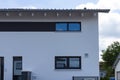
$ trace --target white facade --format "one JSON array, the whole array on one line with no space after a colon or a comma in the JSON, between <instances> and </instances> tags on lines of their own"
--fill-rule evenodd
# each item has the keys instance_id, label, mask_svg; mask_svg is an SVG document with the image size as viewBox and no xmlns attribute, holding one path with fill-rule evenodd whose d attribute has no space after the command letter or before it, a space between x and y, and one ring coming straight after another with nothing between
<instances>
[{"instance_id":1,"label":"white facade","mask_svg":"<svg viewBox=\"0 0 120 80\"><path fill-rule=\"evenodd\" d=\"M17 21L17 22L21 21L44 22L81 22L81 31L79 32L56 32L58 31L50 32L0 32L0 56L4 57L4 80L12 80L13 74L13 56L22 56L22 70L25 71L31 71L32 73L32 80L72 80L73 75L74 76L92 76L99 77L99 59L98 30L98 13L94 12L90 12L84 13L83 12L84 16L82 16L74 15L77 13L75 13L71 16L66 16L60 17L58 18L57 16L53 17L54 16L45 18L34 17L29 19L29 16L20 18L14 16L14 15L6 17L6 16L1 17L0 19L1 23L2 21L6 22L10 21ZM81 56L81 69L55 69L55 56ZM88 56L87 57L84 55L88 54Z\"/></svg>"}]
</instances>

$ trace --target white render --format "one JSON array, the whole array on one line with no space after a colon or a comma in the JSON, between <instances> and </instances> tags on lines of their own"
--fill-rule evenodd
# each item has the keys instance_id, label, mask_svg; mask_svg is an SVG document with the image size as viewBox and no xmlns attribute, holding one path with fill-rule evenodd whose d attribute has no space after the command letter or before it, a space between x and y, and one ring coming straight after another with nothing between
<instances>
[{"instance_id":1,"label":"white render","mask_svg":"<svg viewBox=\"0 0 120 80\"><path fill-rule=\"evenodd\" d=\"M23 18L13 17L15 16L4 17L0 18L0 21L20 21L45 22L69 22L73 22L78 21L76 22L81 22L81 32L0 32L0 56L3 56L4 58L5 63L4 64L4 80L12 80L13 66L13 56L22 56L23 60L23 71L31 71L32 73L32 80L72 80L72 77L75 76L95 76L99 77L99 59L98 30L98 14L94 15L94 13L87 13L86 15L82 16L79 17L78 14L75 18L75 14L73 17L72 15L66 18L64 16L60 18L56 17L52 17L40 19L36 17L34 18L30 18L30 19L27 17ZM81 56L81 69L75 69L77 70L71 69L63 69L61 70L55 69L55 59L54 61L55 56ZM86 52L88 55L88 57L85 57Z\"/></svg>"}]
</instances>

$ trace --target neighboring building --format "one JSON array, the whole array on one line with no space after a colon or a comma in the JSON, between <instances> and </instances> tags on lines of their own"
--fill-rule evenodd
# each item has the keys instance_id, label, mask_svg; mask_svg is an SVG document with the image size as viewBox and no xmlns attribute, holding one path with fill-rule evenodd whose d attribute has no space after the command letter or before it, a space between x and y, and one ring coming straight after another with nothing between
<instances>
[{"instance_id":1,"label":"neighboring building","mask_svg":"<svg viewBox=\"0 0 120 80\"><path fill-rule=\"evenodd\" d=\"M103 61L99 62L99 65L100 69L99 67L100 71L100 78L102 78L106 77L106 73L107 73L105 69L104 70L104 66L105 62L101 62Z\"/></svg>"},{"instance_id":2,"label":"neighboring building","mask_svg":"<svg viewBox=\"0 0 120 80\"><path fill-rule=\"evenodd\" d=\"M104 70L100 70L100 77L102 78L106 77L106 71Z\"/></svg>"},{"instance_id":3,"label":"neighboring building","mask_svg":"<svg viewBox=\"0 0 120 80\"><path fill-rule=\"evenodd\" d=\"M115 62L114 63L113 67L115 70L115 80L120 80L120 54L119 54Z\"/></svg>"},{"instance_id":4,"label":"neighboring building","mask_svg":"<svg viewBox=\"0 0 120 80\"><path fill-rule=\"evenodd\" d=\"M53 9L55 10L43 9L0 9L0 63L0 80L73 80L98 80L99 78L99 61L98 28L98 14L99 12L103 12L108 13L110 9L83 9L77 10L73 9L59 10Z\"/></svg>"}]
</instances>

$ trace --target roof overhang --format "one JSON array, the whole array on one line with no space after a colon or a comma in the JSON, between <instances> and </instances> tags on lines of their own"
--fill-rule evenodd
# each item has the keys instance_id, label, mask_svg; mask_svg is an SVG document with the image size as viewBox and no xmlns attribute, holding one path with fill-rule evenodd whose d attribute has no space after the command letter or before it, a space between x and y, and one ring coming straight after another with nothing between
<instances>
[{"instance_id":1,"label":"roof overhang","mask_svg":"<svg viewBox=\"0 0 120 80\"><path fill-rule=\"evenodd\" d=\"M109 9L89 9L83 8L85 9L0 9L0 21L3 21L1 22L6 21L34 21L38 22L37 21L41 22L48 21L80 21L80 19L87 18L96 18L97 20L98 14L99 13L107 13L111 10Z\"/></svg>"},{"instance_id":2,"label":"roof overhang","mask_svg":"<svg viewBox=\"0 0 120 80\"><path fill-rule=\"evenodd\" d=\"M46 11L51 12L98 12L107 13L111 10L109 9L88 9L84 8L86 9L0 9L0 12L45 12L43 11L48 12Z\"/></svg>"}]
</instances>

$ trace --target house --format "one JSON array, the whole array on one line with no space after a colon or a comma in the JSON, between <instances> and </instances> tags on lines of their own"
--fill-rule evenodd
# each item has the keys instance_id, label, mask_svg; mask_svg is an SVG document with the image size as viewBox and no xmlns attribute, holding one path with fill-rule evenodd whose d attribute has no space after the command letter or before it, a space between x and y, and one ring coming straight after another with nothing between
<instances>
[{"instance_id":1,"label":"house","mask_svg":"<svg viewBox=\"0 0 120 80\"><path fill-rule=\"evenodd\" d=\"M114 63L113 68L114 70L115 68L115 80L119 80L120 78L120 54L119 54Z\"/></svg>"},{"instance_id":2,"label":"house","mask_svg":"<svg viewBox=\"0 0 120 80\"><path fill-rule=\"evenodd\" d=\"M99 57L98 36L98 14L99 12L108 13L110 9L88 9L84 8L86 9L0 9L0 74L1 78L0 80L73 80L83 80L87 79L92 80L98 80L99 78Z\"/></svg>"},{"instance_id":3,"label":"house","mask_svg":"<svg viewBox=\"0 0 120 80\"><path fill-rule=\"evenodd\" d=\"M100 78L102 78L106 77L106 71L104 70L100 70Z\"/></svg>"},{"instance_id":4,"label":"house","mask_svg":"<svg viewBox=\"0 0 120 80\"><path fill-rule=\"evenodd\" d=\"M99 66L100 74L100 78L102 78L106 77L107 72L104 68L104 66L105 62L101 62L103 61L99 62Z\"/></svg>"}]
</instances>

